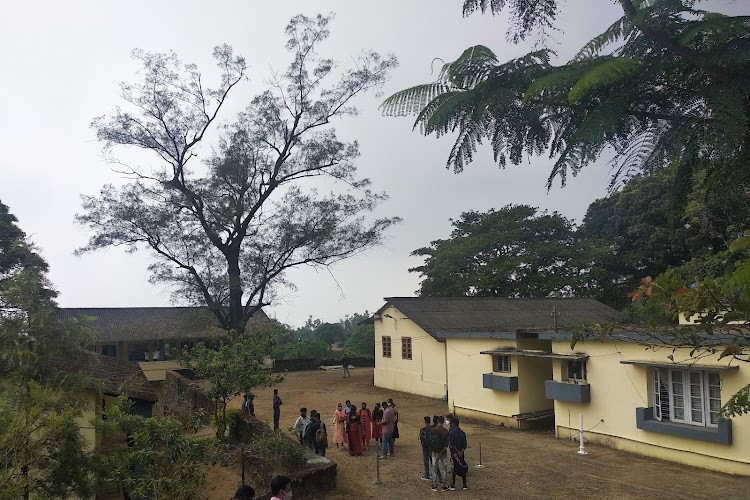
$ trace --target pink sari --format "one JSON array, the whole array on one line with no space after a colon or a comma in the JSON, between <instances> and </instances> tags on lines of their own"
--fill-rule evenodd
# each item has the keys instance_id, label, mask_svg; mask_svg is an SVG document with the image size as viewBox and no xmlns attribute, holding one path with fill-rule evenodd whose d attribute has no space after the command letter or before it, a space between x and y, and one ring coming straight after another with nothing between
<instances>
[{"instance_id":1,"label":"pink sari","mask_svg":"<svg viewBox=\"0 0 750 500\"><path fill-rule=\"evenodd\" d=\"M340 410L336 409L334 416L334 432L333 439L334 443L339 444L344 444L345 440L345 425L346 417L345 413L343 409Z\"/></svg>"}]
</instances>

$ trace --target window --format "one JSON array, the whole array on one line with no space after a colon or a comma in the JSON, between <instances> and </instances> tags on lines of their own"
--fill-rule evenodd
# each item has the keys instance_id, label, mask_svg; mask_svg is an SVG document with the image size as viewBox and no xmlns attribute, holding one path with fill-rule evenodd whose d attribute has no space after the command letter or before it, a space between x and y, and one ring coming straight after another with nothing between
<instances>
[{"instance_id":1,"label":"window","mask_svg":"<svg viewBox=\"0 0 750 500\"><path fill-rule=\"evenodd\" d=\"M402 359L406 359L411 360L412 358L412 341L411 337L401 337L402 347Z\"/></svg>"},{"instance_id":2,"label":"window","mask_svg":"<svg viewBox=\"0 0 750 500\"><path fill-rule=\"evenodd\" d=\"M586 359L577 359L575 360L568 360L566 364L563 365L567 372L563 374L563 379L571 382L584 381L586 380Z\"/></svg>"},{"instance_id":3,"label":"window","mask_svg":"<svg viewBox=\"0 0 750 500\"><path fill-rule=\"evenodd\" d=\"M498 355L495 357L495 361L494 372L511 372L511 360L510 356L506 355Z\"/></svg>"},{"instance_id":4,"label":"window","mask_svg":"<svg viewBox=\"0 0 750 500\"><path fill-rule=\"evenodd\" d=\"M721 401L720 389L721 381L719 373L715 372L660 368L653 371L654 418L658 420L665 420L699 426L717 427Z\"/></svg>"},{"instance_id":5,"label":"window","mask_svg":"<svg viewBox=\"0 0 750 500\"><path fill-rule=\"evenodd\" d=\"M392 357L391 356L391 337L389 336L383 336L382 339L382 347L383 357L388 358Z\"/></svg>"}]
</instances>

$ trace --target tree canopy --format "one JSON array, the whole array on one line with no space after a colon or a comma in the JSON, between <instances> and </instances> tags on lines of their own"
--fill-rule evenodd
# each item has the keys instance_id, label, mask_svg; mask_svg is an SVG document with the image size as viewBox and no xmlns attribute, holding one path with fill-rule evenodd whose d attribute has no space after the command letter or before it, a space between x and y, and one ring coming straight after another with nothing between
<instances>
[{"instance_id":1,"label":"tree canopy","mask_svg":"<svg viewBox=\"0 0 750 500\"><path fill-rule=\"evenodd\" d=\"M352 99L383 84L396 59L366 50L338 75L336 62L318 55L318 45L329 36L330 17L294 16L286 28L287 46L292 60L285 72L275 76L268 89L256 96L236 119L220 129L213 154L204 158L203 166L194 164L200 146L215 129L218 116L233 89L243 81L247 69L245 61L225 45L214 48L214 56L221 71L218 87L209 90L195 64L183 65L174 53L155 54L135 50L134 57L143 64L142 82L122 85L122 96L127 108L93 120L93 128L106 147L131 146L155 154L162 166L149 175L136 168L128 170L135 180L120 188L106 185L98 196L85 197L78 222L94 231L83 251L123 245L130 251L146 247L156 259L150 267L152 280L171 284L178 298L208 305L222 328L242 333L250 317L272 301L275 289L286 284L285 271L301 265L326 266L375 246L397 218L365 218L386 196L369 190L369 179L358 178L354 162L359 153L357 143L340 141L330 123L356 112ZM333 183L334 188L327 196L317 191L321 178Z\"/></svg>"},{"instance_id":2,"label":"tree canopy","mask_svg":"<svg viewBox=\"0 0 750 500\"><path fill-rule=\"evenodd\" d=\"M447 163L458 173L473 160L478 145L487 140L499 165L519 164L524 156L546 154L555 161L548 179L548 188L556 178L564 185L568 174L576 174L582 167L613 151L613 187L640 173L652 172L674 163L689 186L693 172L707 171L711 176L747 176L750 111L750 91L744 83L750 74L750 17L728 16L694 8L694 1L657 0L648 2L620 0L624 15L583 47L571 61L560 65L551 64L552 51L544 48L506 62L500 62L494 52L485 46L470 47L455 61L445 64L436 81L406 89L391 96L382 104L385 115L417 115L415 124L425 134L458 134ZM466 0L463 13L488 10L498 13L509 5L514 20L509 37L518 42L535 29L550 30L564 7L554 0L539 2L524 0Z\"/></svg>"}]
</instances>

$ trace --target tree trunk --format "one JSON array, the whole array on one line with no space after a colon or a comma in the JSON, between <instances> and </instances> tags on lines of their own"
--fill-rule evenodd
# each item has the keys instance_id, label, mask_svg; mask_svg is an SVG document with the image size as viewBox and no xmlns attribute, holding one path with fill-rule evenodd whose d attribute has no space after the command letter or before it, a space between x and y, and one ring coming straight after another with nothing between
<instances>
[{"instance_id":1,"label":"tree trunk","mask_svg":"<svg viewBox=\"0 0 750 500\"><path fill-rule=\"evenodd\" d=\"M243 308L243 292L240 272L239 259L239 248L231 247L226 254L229 289L229 321L228 323L229 329L240 335L244 333Z\"/></svg>"}]
</instances>

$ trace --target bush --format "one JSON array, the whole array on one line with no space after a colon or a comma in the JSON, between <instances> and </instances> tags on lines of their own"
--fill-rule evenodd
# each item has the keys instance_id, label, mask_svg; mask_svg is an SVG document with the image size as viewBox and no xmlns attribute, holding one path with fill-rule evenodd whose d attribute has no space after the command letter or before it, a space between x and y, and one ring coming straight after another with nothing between
<instances>
[{"instance_id":1,"label":"bush","mask_svg":"<svg viewBox=\"0 0 750 500\"><path fill-rule=\"evenodd\" d=\"M249 462L252 463L258 473L265 482L269 481L273 472L281 470L286 471L291 471L301 468L305 463L305 453L303 448L286 437L280 432L267 432L256 436L244 448L244 453Z\"/></svg>"}]
</instances>

